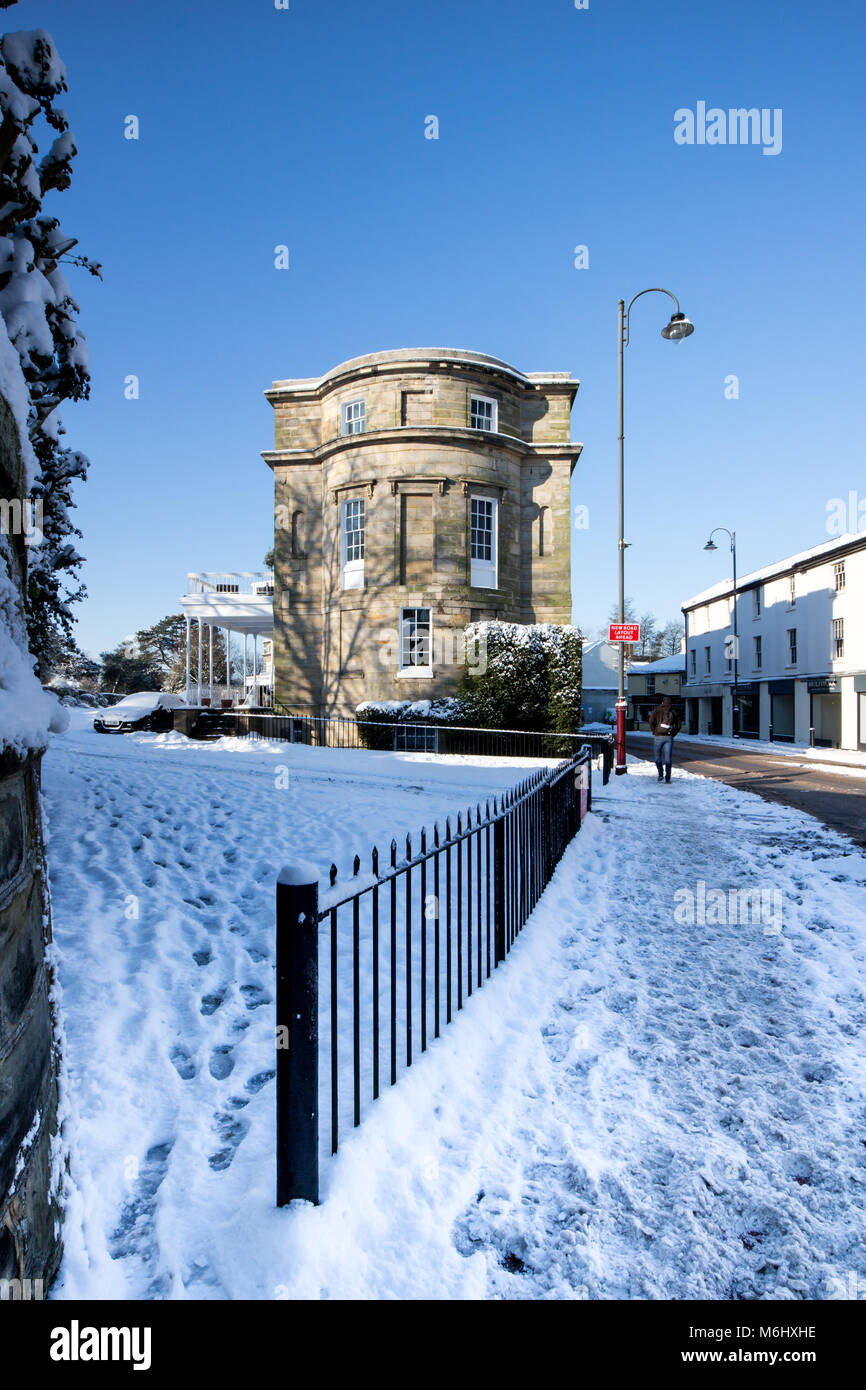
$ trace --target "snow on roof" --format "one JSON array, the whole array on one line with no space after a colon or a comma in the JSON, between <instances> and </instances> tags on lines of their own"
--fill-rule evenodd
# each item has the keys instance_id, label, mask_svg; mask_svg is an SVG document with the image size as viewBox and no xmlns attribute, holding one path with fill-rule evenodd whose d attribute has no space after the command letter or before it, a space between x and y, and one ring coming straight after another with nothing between
<instances>
[{"instance_id":1,"label":"snow on roof","mask_svg":"<svg viewBox=\"0 0 866 1390\"><path fill-rule=\"evenodd\" d=\"M685 672L686 658L684 653L679 653L675 655L663 657L652 661L629 664L628 671L634 674L676 672Z\"/></svg>"},{"instance_id":2,"label":"snow on roof","mask_svg":"<svg viewBox=\"0 0 866 1390\"><path fill-rule=\"evenodd\" d=\"M738 578L737 588L739 592L748 586L770 578L785 574L788 570L807 567L811 562L830 557L836 551L858 542L866 548L866 532L845 534ZM684 610L732 593L733 579L726 579L686 600L681 605Z\"/></svg>"}]
</instances>

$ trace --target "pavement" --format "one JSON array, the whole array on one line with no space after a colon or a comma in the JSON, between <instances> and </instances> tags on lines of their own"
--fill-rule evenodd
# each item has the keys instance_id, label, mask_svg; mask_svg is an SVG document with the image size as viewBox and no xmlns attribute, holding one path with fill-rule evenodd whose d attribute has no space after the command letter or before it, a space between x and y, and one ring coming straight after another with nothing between
<instances>
[{"instance_id":1,"label":"pavement","mask_svg":"<svg viewBox=\"0 0 866 1390\"><path fill-rule=\"evenodd\" d=\"M805 811L832 828L848 836L861 848L866 848L866 778L847 768L841 769L831 763L798 760L789 753L778 755L736 749L722 745L714 747L676 739L674 747L674 764L689 772L715 779L742 790L754 792L766 799ZM627 751L636 757L651 758L652 740L650 734L632 733L627 736Z\"/></svg>"}]
</instances>

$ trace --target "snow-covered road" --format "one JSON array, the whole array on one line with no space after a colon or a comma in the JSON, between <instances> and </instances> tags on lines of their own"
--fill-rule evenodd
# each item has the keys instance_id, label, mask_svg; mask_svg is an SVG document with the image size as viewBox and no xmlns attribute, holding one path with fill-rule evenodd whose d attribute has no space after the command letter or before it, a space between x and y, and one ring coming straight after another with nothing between
<instances>
[{"instance_id":1,"label":"snow-covered road","mask_svg":"<svg viewBox=\"0 0 866 1390\"><path fill-rule=\"evenodd\" d=\"M108 739L79 728L55 740L44 764L54 913L67 1035L73 1178L60 1297L828 1298L866 1275L866 1068L862 1040L866 1018L866 856L803 814L682 772L665 788L643 764L594 794L594 813L574 843L507 963L415 1067L375 1105L327 1168L322 1207L273 1208L273 880L288 855L346 866L355 849L419 827L526 775L524 768L280 746L192 745L173 736ZM751 903L727 896L732 887L758 893Z\"/></svg>"}]
</instances>

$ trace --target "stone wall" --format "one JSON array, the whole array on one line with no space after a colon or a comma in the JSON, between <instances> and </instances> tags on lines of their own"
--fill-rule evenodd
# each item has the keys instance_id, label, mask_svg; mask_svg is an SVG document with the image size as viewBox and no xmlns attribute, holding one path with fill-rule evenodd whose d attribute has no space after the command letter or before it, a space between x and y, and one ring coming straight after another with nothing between
<instances>
[{"instance_id":1,"label":"stone wall","mask_svg":"<svg viewBox=\"0 0 866 1390\"><path fill-rule=\"evenodd\" d=\"M0 1297L9 1292L8 1280L41 1280L46 1293L60 1260L59 1212L51 1190L52 1139L57 1127L57 1064L45 947L50 938L39 796L40 754L0 751ZM16 428L6 403L0 397L0 497L10 499L24 496ZM1 562L9 572L19 593L23 590L26 556L22 535L4 535Z\"/></svg>"}]
</instances>

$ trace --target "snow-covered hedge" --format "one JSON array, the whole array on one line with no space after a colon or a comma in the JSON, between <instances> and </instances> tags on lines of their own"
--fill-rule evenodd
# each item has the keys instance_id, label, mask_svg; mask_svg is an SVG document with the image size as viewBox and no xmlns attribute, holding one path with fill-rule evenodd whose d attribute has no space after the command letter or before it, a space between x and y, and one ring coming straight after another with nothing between
<instances>
[{"instance_id":1,"label":"snow-covered hedge","mask_svg":"<svg viewBox=\"0 0 866 1390\"><path fill-rule=\"evenodd\" d=\"M529 625L488 621L469 625L465 631L466 651L472 653L473 664L465 666L458 697L416 701L366 701L355 708L363 746L375 748L392 747L391 725L398 723L429 723L548 732L575 732L581 725L582 669L582 636L577 626L547 624Z\"/></svg>"},{"instance_id":2,"label":"snow-covered hedge","mask_svg":"<svg viewBox=\"0 0 866 1390\"><path fill-rule=\"evenodd\" d=\"M582 636L577 626L549 624L527 625L490 621L468 625L466 632L467 649L484 655L484 660L465 668L459 692L469 722L482 727L571 732L580 727L582 688Z\"/></svg>"},{"instance_id":3,"label":"snow-covered hedge","mask_svg":"<svg viewBox=\"0 0 866 1390\"><path fill-rule=\"evenodd\" d=\"M363 702L356 707L355 715L362 745L367 748L388 749L392 747L391 725L402 723L465 725L469 723L462 700L454 698L442 698L436 700Z\"/></svg>"}]
</instances>

